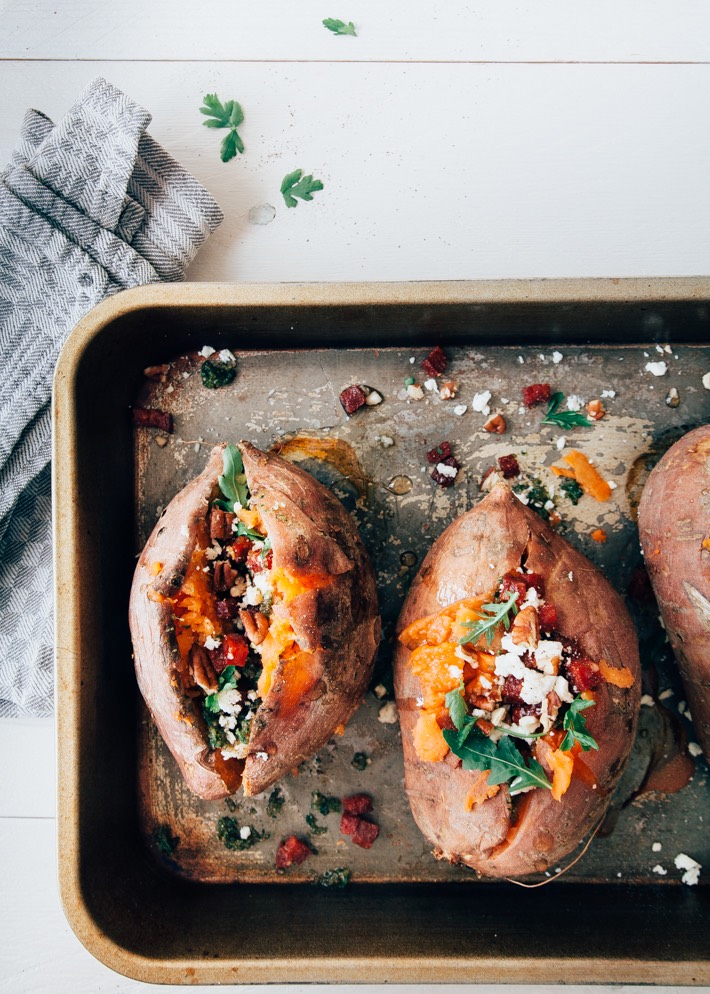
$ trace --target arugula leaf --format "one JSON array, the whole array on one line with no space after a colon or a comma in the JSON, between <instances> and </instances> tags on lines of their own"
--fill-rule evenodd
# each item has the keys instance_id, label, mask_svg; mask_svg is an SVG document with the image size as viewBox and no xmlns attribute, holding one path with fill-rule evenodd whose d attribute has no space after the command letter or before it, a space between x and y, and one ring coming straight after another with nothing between
<instances>
[{"instance_id":1,"label":"arugula leaf","mask_svg":"<svg viewBox=\"0 0 710 994\"><path fill-rule=\"evenodd\" d=\"M464 685L462 680L460 687L448 692L445 697L445 704L449 711L450 716L457 730L461 731L466 723L466 720L469 716L463 694Z\"/></svg>"},{"instance_id":2,"label":"arugula leaf","mask_svg":"<svg viewBox=\"0 0 710 994\"><path fill-rule=\"evenodd\" d=\"M233 158L239 153L244 153L244 145L237 131L244 119L242 108L237 101L229 100L223 105L216 94L206 94L203 99L203 105L199 111L209 119L202 123L208 128L229 128L229 132L222 142L220 152L222 161L226 162Z\"/></svg>"},{"instance_id":3,"label":"arugula leaf","mask_svg":"<svg viewBox=\"0 0 710 994\"><path fill-rule=\"evenodd\" d=\"M319 180L314 180L313 175L303 175L302 169L296 169L295 171L286 175L282 181L280 189L287 207L298 207L297 198L306 201L313 200L312 193L324 189L323 183Z\"/></svg>"},{"instance_id":4,"label":"arugula leaf","mask_svg":"<svg viewBox=\"0 0 710 994\"><path fill-rule=\"evenodd\" d=\"M254 529L249 528L242 522L238 520L236 533L237 537L246 537L254 541L266 541L265 536Z\"/></svg>"},{"instance_id":5,"label":"arugula leaf","mask_svg":"<svg viewBox=\"0 0 710 994\"><path fill-rule=\"evenodd\" d=\"M468 634L459 640L459 644L476 643L484 633L489 646L493 641L498 624L503 623L506 630L510 629L510 611L517 615L518 609L516 602L519 596L517 590L505 600L500 602L482 605L482 610L486 614L481 614L476 622L464 622L462 627L470 629Z\"/></svg>"},{"instance_id":6,"label":"arugula leaf","mask_svg":"<svg viewBox=\"0 0 710 994\"><path fill-rule=\"evenodd\" d=\"M247 507L249 502L249 493L246 481L241 455L237 447L230 443L223 452L223 474L218 477L218 485L227 501L215 500L215 504L224 510L233 512L235 503L240 503L243 507Z\"/></svg>"},{"instance_id":7,"label":"arugula leaf","mask_svg":"<svg viewBox=\"0 0 710 994\"><path fill-rule=\"evenodd\" d=\"M568 751L573 748L575 742L579 742L583 751L598 750L599 746L596 741L587 731L585 716L580 713L596 703L592 700L586 700L580 695L572 701L563 719L563 727L567 733L560 746L561 751Z\"/></svg>"},{"instance_id":8,"label":"arugula leaf","mask_svg":"<svg viewBox=\"0 0 710 994\"><path fill-rule=\"evenodd\" d=\"M322 21L322 22L325 27L336 35L347 35L356 36L356 31L353 22L346 23L339 19L327 18Z\"/></svg>"},{"instance_id":9,"label":"arugula leaf","mask_svg":"<svg viewBox=\"0 0 710 994\"><path fill-rule=\"evenodd\" d=\"M569 411L557 411L564 398L563 392L556 392L551 396L545 416L542 420L540 424L552 424L557 425L563 428L571 428L577 426L591 427L591 423L586 416L579 412Z\"/></svg>"},{"instance_id":10,"label":"arugula leaf","mask_svg":"<svg viewBox=\"0 0 710 994\"><path fill-rule=\"evenodd\" d=\"M472 725L460 732L444 730L443 735L452 752L462 760L463 768L467 770L489 771L487 783L491 786L509 783L509 791L513 794L530 787L539 787L551 790L551 785L541 765L532 756L527 762L510 737L504 736L497 743L488 737L477 731L470 732Z\"/></svg>"}]
</instances>

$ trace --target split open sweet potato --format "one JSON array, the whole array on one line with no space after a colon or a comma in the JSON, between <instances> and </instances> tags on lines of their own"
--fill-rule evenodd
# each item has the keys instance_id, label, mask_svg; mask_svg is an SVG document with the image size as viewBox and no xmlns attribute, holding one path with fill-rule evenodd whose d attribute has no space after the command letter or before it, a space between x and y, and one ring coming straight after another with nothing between
<instances>
[{"instance_id":1,"label":"split open sweet potato","mask_svg":"<svg viewBox=\"0 0 710 994\"><path fill-rule=\"evenodd\" d=\"M710 425L704 425L688 433L669 449L652 471L644 489L639 506L638 519L641 543L648 572L670 642L679 665L695 729L706 758L710 761Z\"/></svg>"},{"instance_id":2,"label":"split open sweet potato","mask_svg":"<svg viewBox=\"0 0 710 994\"><path fill-rule=\"evenodd\" d=\"M485 499L450 525L433 545L413 583L400 616L394 664L396 693L402 731L407 791L415 820L439 858L466 865L490 877L519 877L553 868L582 842L603 816L633 743L640 699L640 668L635 630L622 600L598 570L503 485L498 485Z\"/></svg>"},{"instance_id":3,"label":"split open sweet potato","mask_svg":"<svg viewBox=\"0 0 710 994\"><path fill-rule=\"evenodd\" d=\"M280 457L241 441L238 446L214 447L204 471L172 500L156 525L138 561L130 598L129 616L139 688L189 787L203 799L220 799L242 787L247 795L258 794L316 752L358 707L368 685L381 632L374 573L352 519L337 499L311 476Z\"/></svg>"}]
</instances>

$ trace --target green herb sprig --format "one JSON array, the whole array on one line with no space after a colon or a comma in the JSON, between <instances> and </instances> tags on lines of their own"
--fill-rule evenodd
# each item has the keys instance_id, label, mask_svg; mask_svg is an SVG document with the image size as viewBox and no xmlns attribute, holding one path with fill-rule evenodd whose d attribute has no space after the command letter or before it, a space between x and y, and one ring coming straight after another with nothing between
<instances>
[{"instance_id":1,"label":"green herb sprig","mask_svg":"<svg viewBox=\"0 0 710 994\"><path fill-rule=\"evenodd\" d=\"M270 837L268 832L260 832L250 826L250 834L245 838L241 838L240 826L236 820L228 815L218 820L217 831L218 836L227 849L241 851L248 850L261 841Z\"/></svg>"},{"instance_id":2,"label":"green herb sprig","mask_svg":"<svg viewBox=\"0 0 710 994\"><path fill-rule=\"evenodd\" d=\"M507 631L510 627L510 613L518 614L517 602L519 592L515 591L505 600L497 603L483 604L481 610L486 613L480 615L477 621L464 622L462 627L470 629L468 634L458 641L460 645L476 643L484 633L489 646L493 641L497 626L502 623Z\"/></svg>"},{"instance_id":3,"label":"green herb sprig","mask_svg":"<svg viewBox=\"0 0 710 994\"><path fill-rule=\"evenodd\" d=\"M312 174L304 175L302 169L297 169L284 177L280 189L287 207L291 208L299 206L296 198L310 202L313 198L312 194L323 189L323 184L320 180L314 179Z\"/></svg>"},{"instance_id":4,"label":"green herb sprig","mask_svg":"<svg viewBox=\"0 0 710 994\"><path fill-rule=\"evenodd\" d=\"M241 455L236 446L230 443L223 451L223 472L218 479L218 483L225 500L219 499L212 502L226 512L234 512L234 503L238 503L247 508L249 501L249 493ZM258 539L264 539L259 534Z\"/></svg>"},{"instance_id":5,"label":"green herb sprig","mask_svg":"<svg viewBox=\"0 0 710 994\"><path fill-rule=\"evenodd\" d=\"M599 746L595 739L588 733L585 716L581 712L596 703L592 700L586 700L579 695L571 703L563 719L563 728L567 732L560 746L561 751L569 751L578 742L583 751L598 750Z\"/></svg>"},{"instance_id":6,"label":"green herb sprig","mask_svg":"<svg viewBox=\"0 0 710 994\"><path fill-rule=\"evenodd\" d=\"M512 738L504 735L497 743L476 729L473 723L467 723L461 731L444 730L443 735L453 754L461 758L464 770L490 771L487 782L491 787L508 782L511 795L531 787L547 789L551 789L551 785L540 763L532 757L526 760L516 746Z\"/></svg>"},{"instance_id":7,"label":"green herb sprig","mask_svg":"<svg viewBox=\"0 0 710 994\"><path fill-rule=\"evenodd\" d=\"M344 35L357 36L356 33L355 27L352 21L347 23L347 24L341 20L330 18L325 18L322 22L325 27L335 35Z\"/></svg>"},{"instance_id":8,"label":"green herb sprig","mask_svg":"<svg viewBox=\"0 0 710 994\"><path fill-rule=\"evenodd\" d=\"M229 100L223 105L216 94L206 94L203 99L203 105L199 111L209 119L203 122L204 126L217 129L228 128L229 132L223 140L220 149L220 157L223 162L229 161L239 153L244 153L244 145L236 129L242 124L244 117L241 105L237 101Z\"/></svg>"},{"instance_id":9,"label":"green herb sprig","mask_svg":"<svg viewBox=\"0 0 710 994\"><path fill-rule=\"evenodd\" d=\"M545 416L542 420L540 424L553 424L566 429L579 426L587 427L591 427L591 423L585 415L579 412L571 411L559 411L558 409L564 398L563 392L556 392L551 396Z\"/></svg>"}]
</instances>

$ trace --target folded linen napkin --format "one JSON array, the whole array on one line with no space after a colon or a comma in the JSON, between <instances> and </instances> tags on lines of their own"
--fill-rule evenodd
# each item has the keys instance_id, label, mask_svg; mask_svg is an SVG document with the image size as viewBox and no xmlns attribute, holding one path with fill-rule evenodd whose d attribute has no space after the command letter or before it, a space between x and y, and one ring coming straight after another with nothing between
<instances>
[{"instance_id":1,"label":"folded linen napkin","mask_svg":"<svg viewBox=\"0 0 710 994\"><path fill-rule=\"evenodd\" d=\"M5 171L0 174L0 716L43 716L52 712L52 583L50 509L50 400L52 376L61 345L76 322L98 302L119 290L150 282L180 281L200 245L224 218L219 207L207 191L146 133L151 115L105 79L94 79L58 125L33 109L26 114L18 144Z\"/></svg>"}]
</instances>

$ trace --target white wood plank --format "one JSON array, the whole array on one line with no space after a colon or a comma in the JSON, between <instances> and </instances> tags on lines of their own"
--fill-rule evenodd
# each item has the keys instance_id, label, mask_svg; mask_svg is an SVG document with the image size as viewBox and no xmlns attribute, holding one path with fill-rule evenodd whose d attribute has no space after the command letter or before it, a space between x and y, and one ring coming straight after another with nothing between
<instances>
[{"instance_id":1,"label":"white wood plank","mask_svg":"<svg viewBox=\"0 0 710 994\"><path fill-rule=\"evenodd\" d=\"M86 951L71 931L62 913L56 882L55 826L53 821L9 820L0 818L0 879L3 883L0 904L0 990L12 994L130 994L157 990L154 986L127 979L104 967ZM230 987L200 986L202 994L217 994L226 990L255 994L377 994L383 989L378 986L277 985L273 986L235 985ZM632 986L570 986L565 988L488 985L467 985L465 989L473 994L532 994L558 990L570 994L648 994L648 988ZM454 985L393 985L387 987L388 994L461 994L462 987ZM707 994L708 988L684 988L656 987L653 994ZM183 994L185 987L169 985L159 987L160 994Z\"/></svg>"},{"instance_id":2,"label":"white wood plank","mask_svg":"<svg viewBox=\"0 0 710 994\"><path fill-rule=\"evenodd\" d=\"M189 275L196 280L404 280L533 277L692 275L710 272L710 129L703 127L710 66L550 66L235 64L106 63L72 64L13 62L3 64L3 99L0 109L0 162L6 159L27 104L59 117L93 75L103 74L153 111L152 133L214 193L226 212L225 222L200 253ZM225 165L218 159L219 132L202 127L198 107L204 91L241 100L247 117L242 129L247 154ZM312 202L287 210L278 191L284 174L300 166L326 184ZM277 208L273 222L261 226L248 222L249 210L266 202Z\"/></svg>"},{"instance_id":3,"label":"white wood plank","mask_svg":"<svg viewBox=\"0 0 710 994\"><path fill-rule=\"evenodd\" d=\"M54 818L56 814L56 759L54 719L6 719L0 719L0 818Z\"/></svg>"},{"instance_id":4,"label":"white wood plank","mask_svg":"<svg viewBox=\"0 0 710 994\"><path fill-rule=\"evenodd\" d=\"M440 5L421 0L386 4L378 0L301 0L270 0L269 4L232 0L215 0L199 5L171 0L118 0L97 6L92 0L5 0L0 18L0 58L118 59L413 60L556 61L560 60L687 61L708 60L710 51L710 9L704 0L549 0L483 0L450 2ZM320 23L325 16L355 21L358 38L331 36Z\"/></svg>"}]
</instances>

